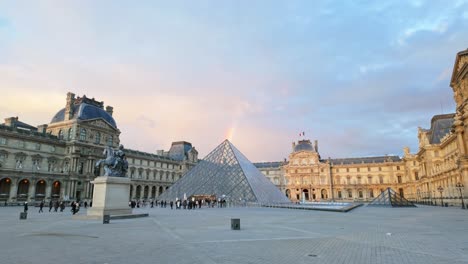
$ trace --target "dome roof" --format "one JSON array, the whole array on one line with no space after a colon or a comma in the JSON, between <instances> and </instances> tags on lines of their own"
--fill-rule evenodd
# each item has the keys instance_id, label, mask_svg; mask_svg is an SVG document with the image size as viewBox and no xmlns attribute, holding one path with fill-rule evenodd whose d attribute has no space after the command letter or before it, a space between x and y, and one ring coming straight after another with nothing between
<instances>
[{"instance_id":1,"label":"dome roof","mask_svg":"<svg viewBox=\"0 0 468 264\"><path fill-rule=\"evenodd\" d=\"M310 140L300 140L297 145L294 146L294 152L303 151L308 151L315 152L314 148L311 143Z\"/></svg>"},{"instance_id":2,"label":"dome roof","mask_svg":"<svg viewBox=\"0 0 468 264\"><path fill-rule=\"evenodd\" d=\"M112 116L103 109L94 105L88 104L83 102L77 105L73 105L73 115L72 119L87 120L101 118L108 122L112 127L117 128L116 123ZM65 113L65 108L63 108L53 117L50 123L55 123L64 121Z\"/></svg>"}]
</instances>

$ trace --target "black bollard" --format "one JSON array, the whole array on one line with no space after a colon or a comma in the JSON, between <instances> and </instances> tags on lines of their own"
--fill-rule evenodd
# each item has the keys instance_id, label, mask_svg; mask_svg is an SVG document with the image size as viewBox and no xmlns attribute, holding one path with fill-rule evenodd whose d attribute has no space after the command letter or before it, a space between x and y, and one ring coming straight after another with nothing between
<instances>
[{"instance_id":1,"label":"black bollard","mask_svg":"<svg viewBox=\"0 0 468 264\"><path fill-rule=\"evenodd\" d=\"M110 215L104 215L103 218L103 224L109 224L110 222Z\"/></svg>"},{"instance_id":2,"label":"black bollard","mask_svg":"<svg viewBox=\"0 0 468 264\"><path fill-rule=\"evenodd\" d=\"M234 230L240 230L240 219L231 219L231 229Z\"/></svg>"}]
</instances>

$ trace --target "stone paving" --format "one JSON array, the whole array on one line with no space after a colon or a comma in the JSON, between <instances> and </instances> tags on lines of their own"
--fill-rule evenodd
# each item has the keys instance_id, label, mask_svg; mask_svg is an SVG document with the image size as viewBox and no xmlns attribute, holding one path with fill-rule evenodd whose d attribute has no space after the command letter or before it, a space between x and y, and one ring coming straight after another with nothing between
<instances>
[{"instance_id":1,"label":"stone paving","mask_svg":"<svg viewBox=\"0 0 468 264\"><path fill-rule=\"evenodd\" d=\"M149 213L150 217L127 220L113 220L105 226L101 221L72 219L69 209L62 213L37 213L38 208L30 208L27 220L19 220L19 213L23 207L0 208L0 247L2 264L19 263L157 263L282 263L425 263L468 263L468 211L455 208L430 207L408 208L381 208L361 207L347 213L295 210L271 208L203 208L199 210L171 210L167 208L148 208L134 210L139 213ZM241 218L241 231L230 230L230 218Z\"/></svg>"}]
</instances>

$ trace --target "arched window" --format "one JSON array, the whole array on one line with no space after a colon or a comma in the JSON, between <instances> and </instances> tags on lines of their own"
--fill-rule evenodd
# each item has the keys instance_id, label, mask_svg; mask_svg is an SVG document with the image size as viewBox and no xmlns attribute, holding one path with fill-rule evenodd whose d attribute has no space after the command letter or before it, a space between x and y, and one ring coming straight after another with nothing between
<instances>
[{"instance_id":1,"label":"arched window","mask_svg":"<svg viewBox=\"0 0 468 264\"><path fill-rule=\"evenodd\" d=\"M74 129L70 128L68 130L68 140L71 140L73 137L73 130Z\"/></svg>"},{"instance_id":2,"label":"arched window","mask_svg":"<svg viewBox=\"0 0 468 264\"><path fill-rule=\"evenodd\" d=\"M98 132L97 131L95 138L95 143L98 144L100 143L101 138L101 134Z\"/></svg>"},{"instance_id":3,"label":"arched window","mask_svg":"<svg viewBox=\"0 0 468 264\"><path fill-rule=\"evenodd\" d=\"M64 139L64 135L62 130L59 130L58 134L58 138L60 139Z\"/></svg>"},{"instance_id":4,"label":"arched window","mask_svg":"<svg viewBox=\"0 0 468 264\"><path fill-rule=\"evenodd\" d=\"M107 137L107 144L108 146L112 146L113 144L113 136L111 135Z\"/></svg>"},{"instance_id":5,"label":"arched window","mask_svg":"<svg viewBox=\"0 0 468 264\"><path fill-rule=\"evenodd\" d=\"M87 133L86 129L82 128L81 127L80 134L80 140L85 141L86 139Z\"/></svg>"}]
</instances>

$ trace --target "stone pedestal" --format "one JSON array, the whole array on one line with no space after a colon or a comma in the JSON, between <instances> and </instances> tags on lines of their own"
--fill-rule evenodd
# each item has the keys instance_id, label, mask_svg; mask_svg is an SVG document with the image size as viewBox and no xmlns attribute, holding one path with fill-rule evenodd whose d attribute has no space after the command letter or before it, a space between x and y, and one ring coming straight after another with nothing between
<instances>
[{"instance_id":1,"label":"stone pedestal","mask_svg":"<svg viewBox=\"0 0 468 264\"><path fill-rule=\"evenodd\" d=\"M132 209L128 206L130 189L130 179L121 177L99 176L92 182L94 185L93 202L92 207L88 209L87 214L90 217L102 217L105 215L128 215L132 213Z\"/></svg>"}]
</instances>

